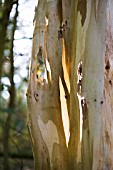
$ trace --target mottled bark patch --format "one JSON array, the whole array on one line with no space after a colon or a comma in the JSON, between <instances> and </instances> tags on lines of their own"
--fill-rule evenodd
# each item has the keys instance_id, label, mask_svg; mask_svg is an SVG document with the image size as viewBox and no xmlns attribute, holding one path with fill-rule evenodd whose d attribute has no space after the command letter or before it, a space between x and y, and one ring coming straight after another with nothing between
<instances>
[{"instance_id":1,"label":"mottled bark patch","mask_svg":"<svg viewBox=\"0 0 113 170\"><path fill-rule=\"evenodd\" d=\"M87 9L87 1L85 0L79 0L78 2L77 11L80 11L81 17L82 15L82 20L81 21L83 27L86 17Z\"/></svg>"},{"instance_id":2,"label":"mottled bark patch","mask_svg":"<svg viewBox=\"0 0 113 170\"><path fill-rule=\"evenodd\" d=\"M109 135L107 129L105 132L105 136L106 142L108 146L111 146L111 143Z\"/></svg>"},{"instance_id":3,"label":"mottled bark patch","mask_svg":"<svg viewBox=\"0 0 113 170\"><path fill-rule=\"evenodd\" d=\"M107 71L110 69L110 63L108 59L106 59L105 62L106 65L105 68Z\"/></svg>"}]
</instances>

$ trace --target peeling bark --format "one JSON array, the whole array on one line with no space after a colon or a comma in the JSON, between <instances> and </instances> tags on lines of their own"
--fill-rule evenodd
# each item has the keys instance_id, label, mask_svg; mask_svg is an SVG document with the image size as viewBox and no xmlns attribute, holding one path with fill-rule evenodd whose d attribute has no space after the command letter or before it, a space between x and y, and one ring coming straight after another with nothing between
<instances>
[{"instance_id":1,"label":"peeling bark","mask_svg":"<svg viewBox=\"0 0 113 170\"><path fill-rule=\"evenodd\" d=\"M64 169L68 169L67 167L68 159L66 143L63 127L62 119L61 114L61 107L59 95L59 79L62 74L62 40L58 40L58 30L60 26L60 21L61 19L59 15L59 0L55 1L49 1L45 2L43 1L39 1L39 5L37 9L36 21L35 25L36 25L34 33L33 50L33 56L36 56L37 52L37 46L42 46L42 50L45 61L45 65L47 73L47 79L44 84L39 84L36 78L36 58L32 58L32 66L31 64L32 69L31 73L30 82L27 94L30 98L28 97L30 116L30 121L29 119L30 124L29 129L31 129L32 139L32 143L37 140L36 147L33 143L33 147L35 162L35 168L38 169L60 169L62 166ZM51 73L47 70L46 59L50 65ZM47 17L48 21L48 26L46 26L45 17ZM37 100L34 96L34 92L38 95ZM46 149L47 157L43 148L43 146ZM50 80L49 77L50 73L52 78Z\"/></svg>"},{"instance_id":2,"label":"peeling bark","mask_svg":"<svg viewBox=\"0 0 113 170\"><path fill-rule=\"evenodd\" d=\"M46 0L48 1L40 1L36 11L35 20L35 26L33 42L32 60L31 65L30 80L27 94L29 114L28 115L29 132L30 132L33 149L36 169L67 169L88 170L113 169L112 164L112 124L112 104L112 71L111 67L112 63L112 44L111 46L112 36L110 37L112 30L108 30L106 35L106 21L108 21L106 14L106 9L111 12L109 22L112 29L112 15L111 7L107 5L107 1L97 0L75 1ZM40 45L42 49L42 54L44 61L45 69L47 73L47 78L40 77L36 78L37 60L37 53L39 54ZM69 130L70 136L68 144L66 145L67 140L66 137L66 129L64 125L65 120L62 113L63 101L67 111L66 115L68 118L67 123L69 126ZM48 21L47 25L45 21L45 16ZM65 100L62 98L65 93ZM112 3L110 0L108 4Z\"/></svg>"}]
</instances>

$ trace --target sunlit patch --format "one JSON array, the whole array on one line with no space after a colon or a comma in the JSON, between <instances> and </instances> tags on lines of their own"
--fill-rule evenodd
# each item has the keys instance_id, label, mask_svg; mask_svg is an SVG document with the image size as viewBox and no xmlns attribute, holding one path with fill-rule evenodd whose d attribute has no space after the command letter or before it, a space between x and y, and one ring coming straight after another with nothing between
<instances>
[{"instance_id":1,"label":"sunlit patch","mask_svg":"<svg viewBox=\"0 0 113 170\"><path fill-rule=\"evenodd\" d=\"M3 90L1 94L2 96L5 100L8 100L10 96L9 92L4 90L4 92Z\"/></svg>"},{"instance_id":2,"label":"sunlit patch","mask_svg":"<svg viewBox=\"0 0 113 170\"><path fill-rule=\"evenodd\" d=\"M8 77L5 77L1 78L2 85L3 84L9 86L11 85L10 81Z\"/></svg>"},{"instance_id":3,"label":"sunlit patch","mask_svg":"<svg viewBox=\"0 0 113 170\"><path fill-rule=\"evenodd\" d=\"M67 107L65 95L64 88L61 81L61 78L59 78L60 93L61 108L62 118L63 123L64 131L65 134L67 147L68 147L69 138L70 138L69 123L69 119Z\"/></svg>"},{"instance_id":4,"label":"sunlit patch","mask_svg":"<svg viewBox=\"0 0 113 170\"><path fill-rule=\"evenodd\" d=\"M46 60L46 66L48 71L50 72L51 71L50 66L50 65L47 59Z\"/></svg>"},{"instance_id":5,"label":"sunlit patch","mask_svg":"<svg viewBox=\"0 0 113 170\"><path fill-rule=\"evenodd\" d=\"M67 87L70 94L70 83L68 70L65 56L65 49L64 38L63 40L62 43L63 41L62 55L62 63L64 64L62 64L64 72L64 76L65 82L67 86Z\"/></svg>"},{"instance_id":6,"label":"sunlit patch","mask_svg":"<svg viewBox=\"0 0 113 170\"><path fill-rule=\"evenodd\" d=\"M48 26L49 20L45 15L45 18L46 26Z\"/></svg>"},{"instance_id":7,"label":"sunlit patch","mask_svg":"<svg viewBox=\"0 0 113 170\"><path fill-rule=\"evenodd\" d=\"M24 78L26 78L28 75L28 70L26 68L22 68L19 72L21 77Z\"/></svg>"},{"instance_id":8,"label":"sunlit patch","mask_svg":"<svg viewBox=\"0 0 113 170\"><path fill-rule=\"evenodd\" d=\"M51 82L51 70L50 65L47 59L46 60L46 77L47 81L49 81ZM49 79L49 80L48 80L48 79Z\"/></svg>"},{"instance_id":9,"label":"sunlit patch","mask_svg":"<svg viewBox=\"0 0 113 170\"><path fill-rule=\"evenodd\" d=\"M77 95L79 103L80 115L80 143L82 140L82 126L83 122L82 115L82 110L81 101L81 97L77 92Z\"/></svg>"},{"instance_id":10,"label":"sunlit patch","mask_svg":"<svg viewBox=\"0 0 113 170\"><path fill-rule=\"evenodd\" d=\"M77 78L78 76L77 85L77 95L79 103L80 117L80 141L82 141L82 128L83 122L82 113L82 109L81 100L84 98L81 96L82 90L81 92L82 84L82 80L83 76L82 71L82 61L80 61L78 65L77 72Z\"/></svg>"},{"instance_id":11,"label":"sunlit patch","mask_svg":"<svg viewBox=\"0 0 113 170\"><path fill-rule=\"evenodd\" d=\"M21 83L21 79L19 75L17 74L15 74L14 77L14 83L17 84Z\"/></svg>"}]
</instances>

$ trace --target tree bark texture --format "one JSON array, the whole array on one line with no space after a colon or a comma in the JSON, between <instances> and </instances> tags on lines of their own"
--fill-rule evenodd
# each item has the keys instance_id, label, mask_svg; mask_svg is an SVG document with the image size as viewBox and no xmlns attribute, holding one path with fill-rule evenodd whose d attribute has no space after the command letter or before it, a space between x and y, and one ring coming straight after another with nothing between
<instances>
[{"instance_id":1,"label":"tree bark texture","mask_svg":"<svg viewBox=\"0 0 113 170\"><path fill-rule=\"evenodd\" d=\"M113 169L112 148L112 125L112 74L112 34L113 29L112 10L111 6L113 5L111 0L83 0L85 1L63 0L39 0L38 5L36 9L34 22L35 26L33 38L32 54L29 86L27 91L28 111L28 127L31 138L34 156L36 170L48 169L79 170L102 170ZM42 48L42 55L47 76L46 78L38 77L36 76L37 68L37 55ZM69 125L69 129L65 127Z\"/></svg>"}]
</instances>

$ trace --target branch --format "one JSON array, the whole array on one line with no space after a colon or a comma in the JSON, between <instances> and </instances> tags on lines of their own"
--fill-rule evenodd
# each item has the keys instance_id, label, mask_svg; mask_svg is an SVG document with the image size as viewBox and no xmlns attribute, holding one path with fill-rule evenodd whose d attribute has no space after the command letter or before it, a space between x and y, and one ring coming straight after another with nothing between
<instances>
[{"instance_id":1,"label":"branch","mask_svg":"<svg viewBox=\"0 0 113 170\"><path fill-rule=\"evenodd\" d=\"M20 37L22 38L13 39L16 40L27 39L32 40L33 37Z\"/></svg>"},{"instance_id":2,"label":"branch","mask_svg":"<svg viewBox=\"0 0 113 170\"><path fill-rule=\"evenodd\" d=\"M33 160L33 156L31 154L23 153L21 154L13 152L14 153L9 153L9 157L12 159L16 158L17 159L21 159L19 158L29 160ZM4 157L4 156L3 152L0 152L0 157Z\"/></svg>"},{"instance_id":3,"label":"branch","mask_svg":"<svg viewBox=\"0 0 113 170\"><path fill-rule=\"evenodd\" d=\"M12 139L10 135L11 142L12 141L13 142L17 149L18 153L20 152L18 145L16 143L13 139L13 137ZM22 158L20 158L20 162L21 170L23 169L23 163Z\"/></svg>"}]
</instances>

